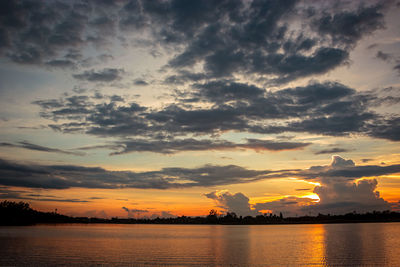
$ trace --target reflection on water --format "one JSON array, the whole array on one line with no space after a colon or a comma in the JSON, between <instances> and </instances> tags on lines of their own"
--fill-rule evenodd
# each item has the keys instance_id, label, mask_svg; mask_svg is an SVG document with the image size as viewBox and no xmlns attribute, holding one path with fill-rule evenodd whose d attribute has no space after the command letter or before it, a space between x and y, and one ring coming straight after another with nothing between
<instances>
[{"instance_id":1,"label":"reflection on water","mask_svg":"<svg viewBox=\"0 0 400 267\"><path fill-rule=\"evenodd\" d=\"M370 224L293 225L259 225L249 226L197 225L46 225L23 227L0 227L0 266L12 266L79 265L83 266L98 265L199 265L236 265L243 266L250 265L273 266L356 266L360 265L381 266L400 266L400 239L400 223L381 224Z\"/></svg>"},{"instance_id":2,"label":"reflection on water","mask_svg":"<svg viewBox=\"0 0 400 267\"><path fill-rule=\"evenodd\" d=\"M324 259L327 266L355 266L369 264L377 266L387 265L394 266L399 266L399 261L395 261L396 258L390 257L385 253L388 249L394 251L400 252L399 242L392 242L396 240L387 240L390 235L399 236L400 233L399 224L339 224L337 225L325 225L325 238L324 236L325 251Z\"/></svg>"}]
</instances>

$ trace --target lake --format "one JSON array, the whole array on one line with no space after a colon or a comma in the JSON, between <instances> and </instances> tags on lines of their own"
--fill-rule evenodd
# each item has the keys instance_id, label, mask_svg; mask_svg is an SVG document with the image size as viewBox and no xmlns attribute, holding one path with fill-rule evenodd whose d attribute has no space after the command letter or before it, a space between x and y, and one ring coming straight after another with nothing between
<instances>
[{"instance_id":1,"label":"lake","mask_svg":"<svg viewBox=\"0 0 400 267\"><path fill-rule=\"evenodd\" d=\"M247 266L400 266L400 223L366 223L362 224L264 225L156 225L70 224L11 227L0 226L0 266L94 266L98 265L119 266L163 265L208 266L218 265Z\"/></svg>"}]
</instances>

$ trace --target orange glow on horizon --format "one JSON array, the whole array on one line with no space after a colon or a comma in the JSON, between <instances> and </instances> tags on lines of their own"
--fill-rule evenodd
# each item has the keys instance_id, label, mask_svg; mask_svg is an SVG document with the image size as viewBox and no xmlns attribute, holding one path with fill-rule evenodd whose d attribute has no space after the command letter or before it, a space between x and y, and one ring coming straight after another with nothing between
<instances>
[{"instance_id":1,"label":"orange glow on horizon","mask_svg":"<svg viewBox=\"0 0 400 267\"><path fill-rule=\"evenodd\" d=\"M314 200L314 202L320 202L320 199L318 195L314 193L313 194L309 194L309 195L302 196L302 198L308 198Z\"/></svg>"}]
</instances>

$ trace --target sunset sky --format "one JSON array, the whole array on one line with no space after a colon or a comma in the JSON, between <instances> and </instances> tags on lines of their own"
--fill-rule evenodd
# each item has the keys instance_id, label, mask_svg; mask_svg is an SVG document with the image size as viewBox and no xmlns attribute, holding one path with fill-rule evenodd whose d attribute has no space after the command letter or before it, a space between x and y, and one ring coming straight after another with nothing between
<instances>
[{"instance_id":1,"label":"sunset sky","mask_svg":"<svg viewBox=\"0 0 400 267\"><path fill-rule=\"evenodd\" d=\"M0 1L0 199L29 202L33 208L75 216L118 217L160 217L206 215L211 208L222 212L233 211L240 215L254 215L270 212L291 216L324 213L336 214L377 210L400 210L400 1L387 1L245 0L163 1L125 0L48 1Z\"/></svg>"}]
</instances>

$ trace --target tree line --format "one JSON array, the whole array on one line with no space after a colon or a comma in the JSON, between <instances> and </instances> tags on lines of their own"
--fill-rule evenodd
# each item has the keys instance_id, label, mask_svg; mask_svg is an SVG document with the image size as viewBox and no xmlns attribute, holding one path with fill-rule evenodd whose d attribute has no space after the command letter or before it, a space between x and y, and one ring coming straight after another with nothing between
<instances>
[{"instance_id":1,"label":"tree line","mask_svg":"<svg viewBox=\"0 0 400 267\"><path fill-rule=\"evenodd\" d=\"M0 225L32 225L40 223L104 223L127 224L215 224L238 225L275 224L295 224L340 223L382 222L400 222L400 212L390 211L375 211L364 213L358 213L354 212L341 215L319 214L315 216L285 217L280 213L279 215L270 213L254 216L239 216L233 212L228 212L222 215L215 210L211 210L207 216L200 216L194 217L186 216L182 216L170 218L122 218L114 217L110 219L86 217L73 217L60 214L56 211L52 212L43 212L32 209L28 203L22 202L5 201L0 202Z\"/></svg>"}]
</instances>

